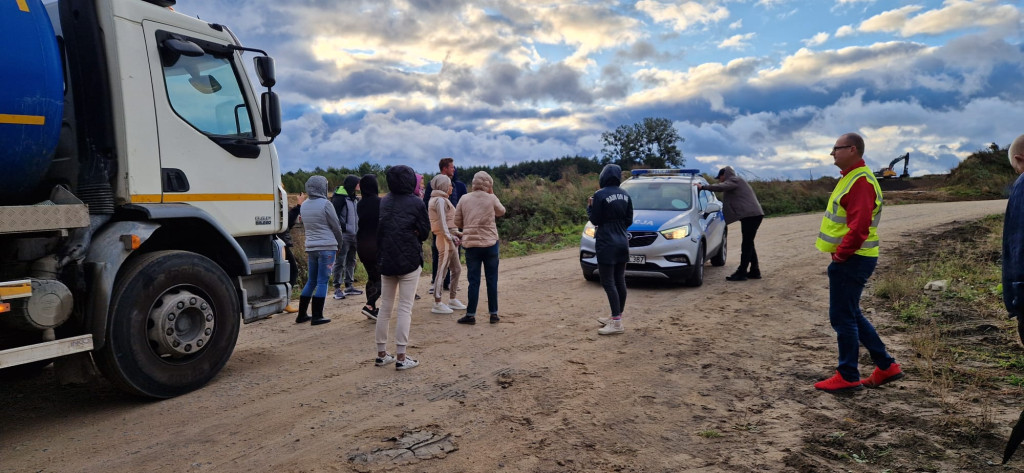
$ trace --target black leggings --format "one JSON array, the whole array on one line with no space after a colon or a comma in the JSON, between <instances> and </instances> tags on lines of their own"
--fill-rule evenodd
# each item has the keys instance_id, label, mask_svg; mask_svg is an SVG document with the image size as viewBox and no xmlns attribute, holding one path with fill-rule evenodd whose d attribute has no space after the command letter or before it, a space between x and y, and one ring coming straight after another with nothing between
<instances>
[{"instance_id":1,"label":"black leggings","mask_svg":"<svg viewBox=\"0 0 1024 473\"><path fill-rule=\"evenodd\" d=\"M750 273L759 274L759 266L754 241L758 229L763 219L763 215L762 216L747 217L740 220L742 237L741 252L741 257L739 271L745 274L748 273L748 264Z\"/></svg>"},{"instance_id":2,"label":"black leggings","mask_svg":"<svg viewBox=\"0 0 1024 473\"><path fill-rule=\"evenodd\" d=\"M621 316L625 306L627 293L624 275L625 275L626 262L621 263L609 264L598 264L599 274L601 283L607 295L611 311L612 317Z\"/></svg>"}]
</instances>

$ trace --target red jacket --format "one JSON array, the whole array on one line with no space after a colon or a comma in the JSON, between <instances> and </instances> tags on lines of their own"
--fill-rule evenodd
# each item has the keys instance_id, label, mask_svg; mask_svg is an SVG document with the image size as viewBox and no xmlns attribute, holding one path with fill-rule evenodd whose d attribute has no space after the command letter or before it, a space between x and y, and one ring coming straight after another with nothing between
<instances>
[{"instance_id":1,"label":"red jacket","mask_svg":"<svg viewBox=\"0 0 1024 473\"><path fill-rule=\"evenodd\" d=\"M859 249L869 235L869 231L876 198L874 187L865 179L857 179L851 187L850 191L840 199L840 203L847 213L847 225L850 229L832 256L833 261L844 262ZM867 165L862 160L840 173L844 176L854 169Z\"/></svg>"}]
</instances>

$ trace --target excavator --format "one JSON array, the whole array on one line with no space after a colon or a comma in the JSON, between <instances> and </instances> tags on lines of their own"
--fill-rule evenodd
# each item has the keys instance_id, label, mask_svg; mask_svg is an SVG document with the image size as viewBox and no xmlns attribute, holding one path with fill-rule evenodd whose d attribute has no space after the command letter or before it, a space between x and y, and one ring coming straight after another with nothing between
<instances>
[{"instance_id":1,"label":"excavator","mask_svg":"<svg viewBox=\"0 0 1024 473\"><path fill-rule=\"evenodd\" d=\"M892 178L904 178L909 177L908 169L909 159L909 152L896 158L890 162L888 166L879 170L874 172L874 175L879 178L883 178L887 179ZM897 174L894 168L900 160L904 161L903 171L902 174Z\"/></svg>"}]
</instances>

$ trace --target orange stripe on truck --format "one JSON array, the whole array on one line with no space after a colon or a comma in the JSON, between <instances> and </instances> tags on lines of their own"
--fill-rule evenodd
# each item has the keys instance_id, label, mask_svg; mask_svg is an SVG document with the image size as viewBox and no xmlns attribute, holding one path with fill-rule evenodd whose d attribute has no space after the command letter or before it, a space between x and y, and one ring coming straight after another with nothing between
<instances>
[{"instance_id":1,"label":"orange stripe on truck","mask_svg":"<svg viewBox=\"0 0 1024 473\"><path fill-rule=\"evenodd\" d=\"M45 125L45 116L26 115L0 114L0 124L38 125Z\"/></svg>"}]
</instances>

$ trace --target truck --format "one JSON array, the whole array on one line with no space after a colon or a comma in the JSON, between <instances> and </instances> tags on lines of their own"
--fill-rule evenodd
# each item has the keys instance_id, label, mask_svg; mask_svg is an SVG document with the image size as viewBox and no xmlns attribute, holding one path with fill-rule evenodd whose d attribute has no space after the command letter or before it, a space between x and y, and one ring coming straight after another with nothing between
<instances>
[{"instance_id":1,"label":"truck","mask_svg":"<svg viewBox=\"0 0 1024 473\"><path fill-rule=\"evenodd\" d=\"M264 51L243 46L229 27L175 12L173 0L62 0L44 5L40 0L0 2L0 131L0 167L7 176L0 188L0 374L14 370L37 371L54 361L58 379L97 369L119 389L148 398L170 398L198 389L215 377L231 357L241 326L282 311L290 299L289 270L282 243L275 235L285 230L287 201L273 140L282 130L273 59Z\"/></svg>"}]
</instances>

